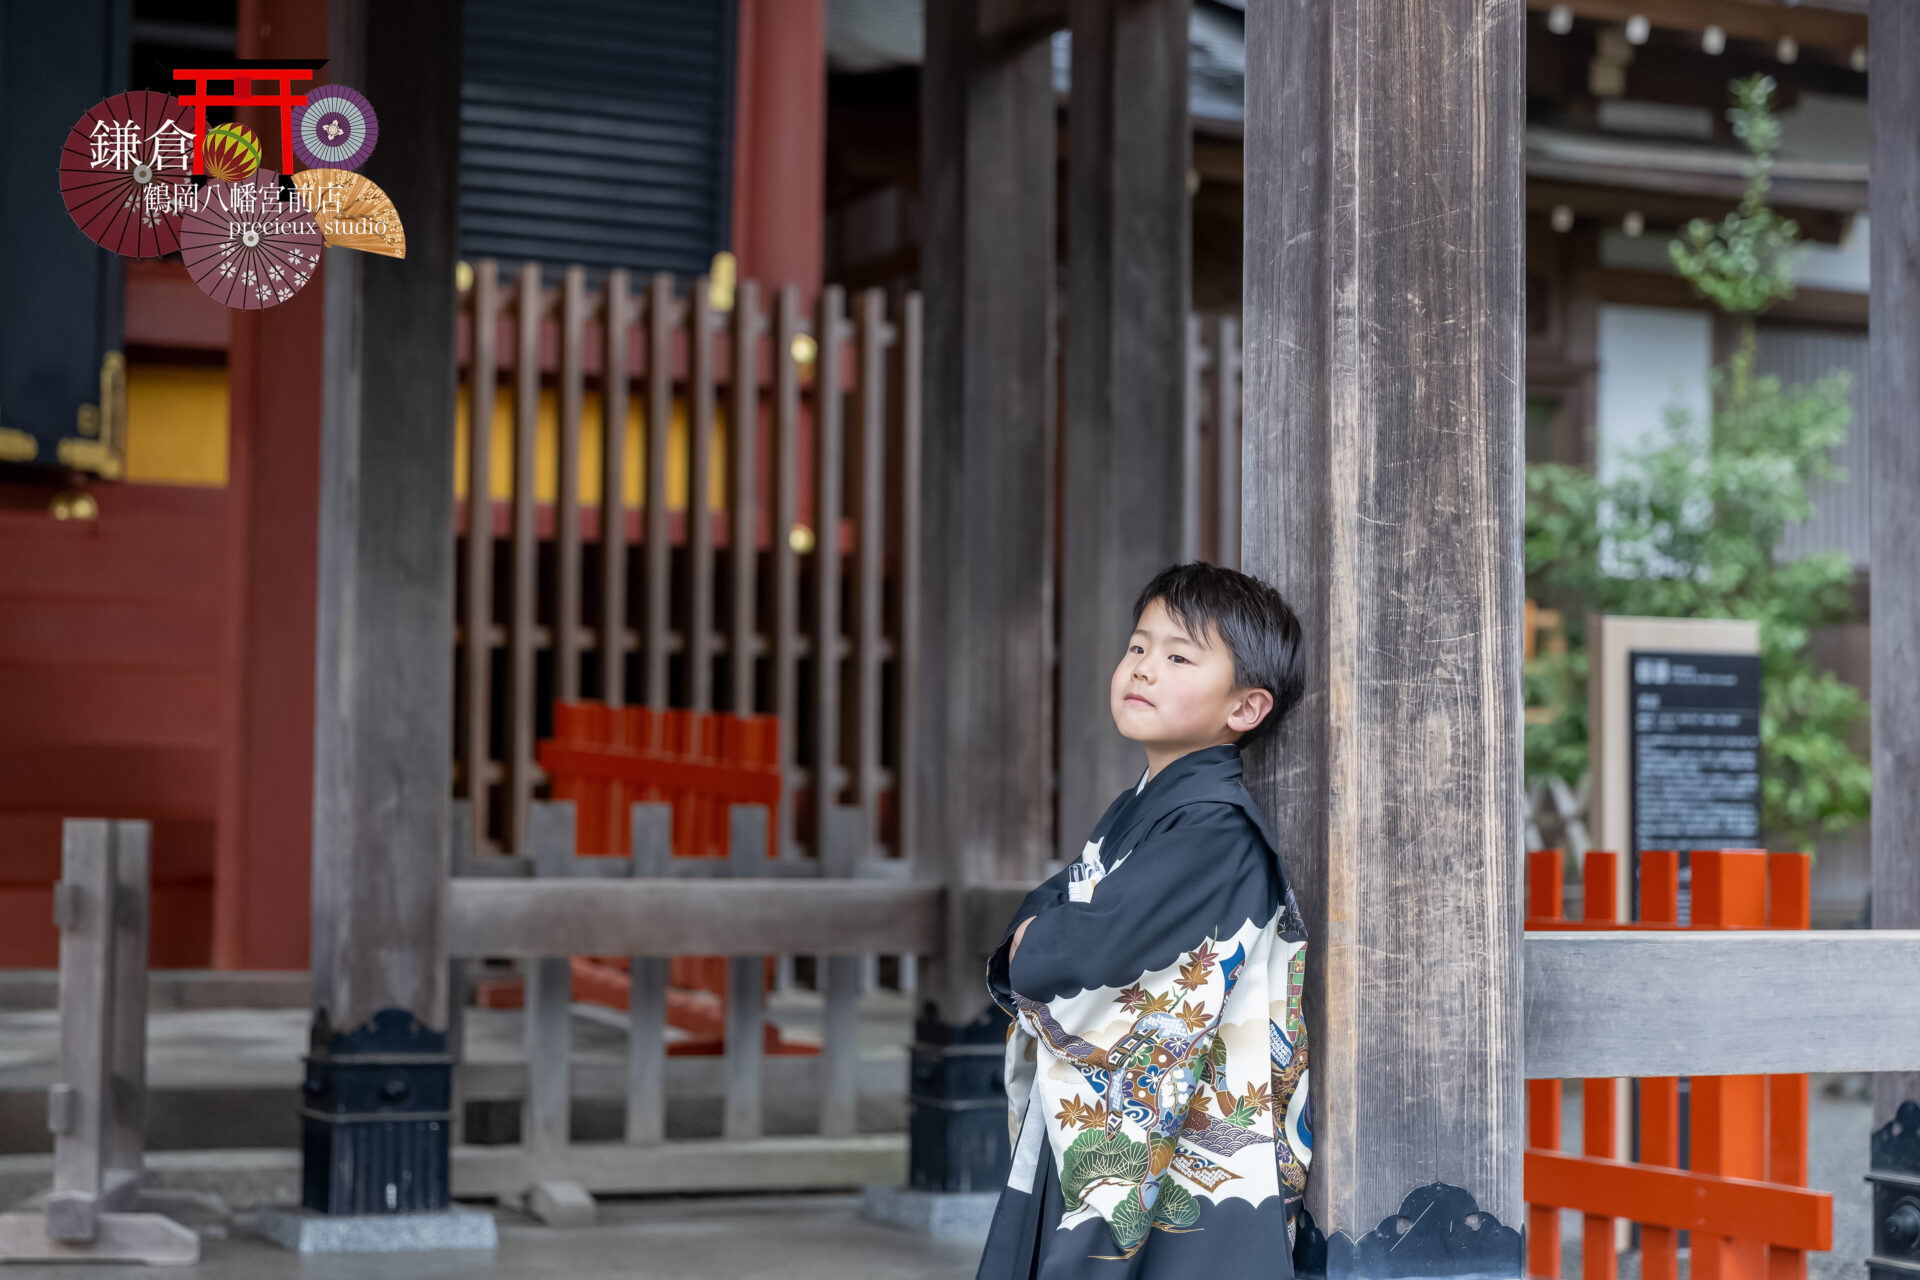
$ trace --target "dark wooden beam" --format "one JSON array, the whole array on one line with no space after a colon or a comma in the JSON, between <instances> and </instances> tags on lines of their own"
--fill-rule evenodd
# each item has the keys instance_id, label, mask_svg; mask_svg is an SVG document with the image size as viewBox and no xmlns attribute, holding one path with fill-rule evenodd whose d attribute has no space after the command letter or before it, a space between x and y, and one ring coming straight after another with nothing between
<instances>
[{"instance_id":1,"label":"dark wooden beam","mask_svg":"<svg viewBox=\"0 0 1920 1280\"><path fill-rule=\"evenodd\" d=\"M1913 429L1913 406L1920 401L1920 240L1915 239L1920 207L1920 157L1912 147L1911 126L1920 111L1920 84L1910 72L1920 54L1920 11L1904 0L1873 0L1870 94L1874 141L1870 247L1871 309L1866 428L1870 434L1872 537L1870 549L1871 753L1873 775L1871 924L1877 929L1920 929L1920 792L1913 783L1920 770L1920 597L1913 568L1920 563L1920 434ZM1889 1124L1901 1101L1920 1101L1920 1073L1879 1074L1874 1081L1874 1126Z\"/></svg>"},{"instance_id":2,"label":"dark wooden beam","mask_svg":"<svg viewBox=\"0 0 1920 1280\"><path fill-rule=\"evenodd\" d=\"M1167 356L1185 350L1191 282L1187 30L1191 0L1072 0L1073 65L1069 110L1068 281L1062 512L1058 858L1071 860L1115 794L1134 783L1144 762L1141 748L1118 733L1108 701L1111 674L1125 647L1134 596L1156 573L1185 557L1184 361Z\"/></svg>"},{"instance_id":3,"label":"dark wooden beam","mask_svg":"<svg viewBox=\"0 0 1920 1280\"><path fill-rule=\"evenodd\" d=\"M336 1029L355 1028L380 1009L402 1008L436 1031L449 1021L440 909L449 843L452 762L454 326L459 117L459 0L431 0L386 11L371 0L331 0L331 77L365 91L382 115L381 143L363 171L391 196L407 227L405 260L328 250L321 457L312 963L315 1002Z\"/></svg>"},{"instance_id":4,"label":"dark wooden beam","mask_svg":"<svg viewBox=\"0 0 1920 1280\"><path fill-rule=\"evenodd\" d=\"M1250 753L1248 784L1271 813L1314 940L1307 988L1316 1143L1307 1204L1326 1249L1300 1263L1330 1275L1521 1274L1523 1079L1520 974L1523 224L1523 12L1496 0L1292 0L1248 9L1243 545L1246 569L1277 584L1305 626L1307 697L1273 742ZM1379 1239L1412 1244L1391 1259L1373 1254ZM1403 1210L1419 1240L1395 1229Z\"/></svg>"},{"instance_id":5,"label":"dark wooden beam","mask_svg":"<svg viewBox=\"0 0 1920 1280\"><path fill-rule=\"evenodd\" d=\"M1573 274L1573 290L1605 303L1710 309L1713 305L1695 293L1690 283L1675 275L1626 269L1584 268ZM1865 327L1868 322L1868 295L1841 291L1800 288L1789 298L1771 307L1766 314L1767 320Z\"/></svg>"},{"instance_id":6,"label":"dark wooden beam","mask_svg":"<svg viewBox=\"0 0 1920 1280\"><path fill-rule=\"evenodd\" d=\"M1867 45L1867 15L1814 5L1776 4L1760 0L1662 0L1652 5L1645 0L1527 0L1527 8L1544 11L1565 2L1577 18L1623 23L1633 16L1646 16L1654 27L1700 33L1709 25L1718 26L1729 39L1776 41L1783 36L1791 36L1803 47L1821 47L1847 56L1853 47Z\"/></svg>"},{"instance_id":7,"label":"dark wooden beam","mask_svg":"<svg viewBox=\"0 0 1920 1280\"><path fill-rule=\"evenodd\" d=\"M1056 174L1055 107L1048 42L982 38L982 0L929 0L922 102L922 280L925 310L919 633L922 677L912 690L905 785L912 789L913 830L906 837L951 888L980 880L1038 879L1049 853L1051 735L1048 616L1050 431ZM954 949L937 957L929 986L948 1021L965 1022L986 1005L982 955L968 954L960 893L951 893L947 933Z\"/></svg>"}]
</instances>

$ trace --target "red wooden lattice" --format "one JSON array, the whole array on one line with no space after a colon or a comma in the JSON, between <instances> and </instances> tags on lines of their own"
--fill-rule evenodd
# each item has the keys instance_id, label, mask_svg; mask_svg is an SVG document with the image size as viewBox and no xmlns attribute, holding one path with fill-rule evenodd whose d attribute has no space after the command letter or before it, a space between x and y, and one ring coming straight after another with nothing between
<instances>
[{"instance_id":1,"label":"red wooden lattice","mask_svg":"<svg viewBox=\"0 0 1920 1280\"><path fill-rule=\"evenodd\" d=\"M1560 1209L1584 1211L1582 1274L1585 1280L1615 1280L1614 1221L1620 1217L1641 1223L1643 1280L1678 1280L1678 1231L1689 1231L1695 1280L1805 1280L1807 1251L1831 1249L1832 1196L1807 1190L1807 1076L1799 1075L1691 1077L1690 1169L1680 1170L1679 1080L1672 1077L1640 1080L1640 1161L1628 1162L1614 1149L1616 1090L1611 1079L1587 1079L1583 1085L1583 1153L1559 1152L1561 1085L1559 1080L1528 1080L1528 1145L1524 1173L1528 1213L1528 1271L1533 1277L1558 1278L1561 1266ZM1728 850L1692 852L1692 929L1805 929L1810 927L1810 857L1803 853ZM1618 854L1589 851L1584 866L1584 920L1568 921L1562 915L1562 855L1553 849L1528 854L1527 929L1674 930L1678 925L1680 854L1649 850L1641 858L1641 921L1621 922L1617 892Z\"/></svg>"}]
</instances>

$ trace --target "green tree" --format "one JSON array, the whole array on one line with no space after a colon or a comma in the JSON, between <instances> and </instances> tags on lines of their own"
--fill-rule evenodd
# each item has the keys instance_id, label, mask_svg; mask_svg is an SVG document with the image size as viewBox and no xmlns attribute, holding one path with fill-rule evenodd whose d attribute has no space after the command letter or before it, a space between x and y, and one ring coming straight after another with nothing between
<instances>
[{"instance_id":1,"label":"green tree","mask_svg":"<svg viewBox=\"0 0 1920 1280\"><path fill-rule=\"evenodd\" d=\"M1705 437L1684 411L1673 409L1652 446L1622 454L1614 479L1604 482L1583 469L1550 463L1527 468L1526 554L1529 595L1562 610L1568 631L1567 653L1537 657L1524 671L1527 705L1552 709L1552 717L1526 726L1526 767L1530 779L1552 774L1576 782L1588 764L1586 613L1752 619L1760 623L1763 681L1762 742L1763 828L1774 847L1805 846L1821 831L1840 831L1868 815L1871 771L1847 741L1867 710L1857 689L1812 666L1807 650L1812 629L1846 620L1852 610L1852 564L1838 551L1779 563L1775 552L1788 526L1811 515L1808 485L1839 477L1830 456L1849 428L1849 375L1842 370L1809 385L1783 386L1777 377L1755 374L1755 317L1792 292L1791 265L1798 228L1766 205L1772 155L1780 143L1770 77L1756 76L1734 82L1730 120L1748 152L1746 197L1718 225L1696 219L1669 247L1674 266L1704 296L1738 321L1739 343L1726 364L1709 372L1713 410Z\"/></svg>"}]
</instances>

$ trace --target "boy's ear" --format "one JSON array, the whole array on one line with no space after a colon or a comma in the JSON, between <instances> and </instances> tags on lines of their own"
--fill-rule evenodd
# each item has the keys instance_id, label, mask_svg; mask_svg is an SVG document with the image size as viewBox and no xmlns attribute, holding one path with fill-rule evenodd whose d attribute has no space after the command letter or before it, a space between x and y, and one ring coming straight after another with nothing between
<instances>
[{"instance_id":1,"label":"boy's ear","mask_svg":"<svg viewBox=\"0 0 1920 1280\"><path fill-rule=\"evenodd\" d=\"M1255 687L1246 691L1230 712L1226 726L1242 734L1250 731L1258 725L1273 708L1273 695L1263 687Z\"/></svg>"}]
</instances>

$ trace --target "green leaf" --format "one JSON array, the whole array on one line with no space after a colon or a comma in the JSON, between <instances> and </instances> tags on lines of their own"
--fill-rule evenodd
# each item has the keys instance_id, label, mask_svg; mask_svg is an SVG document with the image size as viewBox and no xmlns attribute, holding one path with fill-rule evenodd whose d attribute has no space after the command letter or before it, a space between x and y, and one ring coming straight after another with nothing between
<instances>
[{"instance_id":1,"label":"green leaf","mask_svg":"<svg viewBox=\"0 0 1920 1280\"><path fill-rule=\"evenodd\" d=\"M1121 1134L1108 1135L1103 1128L1081 1132L1068 1147L1062 1158L1062 1190L1064 1207L1070 1212L1082 1207L1084 1191L1092 1183L1101 1179L1112 1178L1136 1184L1146 1177L1150 1168L1148 1146Z\"/></svg>"},{"instance_id":2,"label":"green leaf","mask_svg":"<svg viewBox=\"0 0 1920 1280\"><path fill-rule=\"evenodd\" d=\"M1188 1190L1169 1177L1161 1181L1159 1194L1155 1206L1154 1220L1172 1227L1184 1228L1193 1226L1199 1219L1199 1209L1196 1201Z\"/></svg>"},{"instance_id":3,"label":"green leaf","mask_svg":"<svg viewBox=\"0 0 1920 1280\"><path fill-rule=\"evenodd\" d=\"M1109 1224L1116 1243L1122 1250L1129 1250L1144 1240L1151 1227L1151 1219L1135 1194L1127 1194L1117 1205Z\"/></svg>"}]
</instances>

